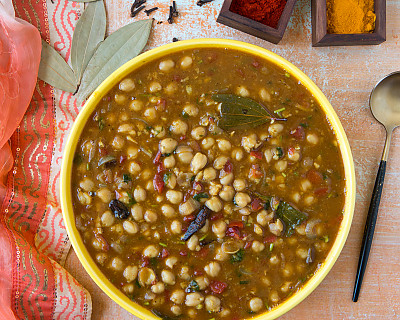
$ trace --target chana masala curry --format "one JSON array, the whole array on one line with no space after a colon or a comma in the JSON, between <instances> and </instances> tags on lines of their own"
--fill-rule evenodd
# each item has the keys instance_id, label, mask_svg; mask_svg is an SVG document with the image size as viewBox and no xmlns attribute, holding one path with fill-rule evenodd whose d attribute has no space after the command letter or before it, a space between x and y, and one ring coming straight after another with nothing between
<instances>
[{"instance_id":1,"label":"chana masala curry","mask_svg":"<svg viewBox=\"0 0 400 320\"><path fill-rule=\"evenodd\" d=\"M271 310L301 288L323 263L335 239L342 219L345 195L345 186L343 162L336 137L321 107L303 85L288 72L266 60L238 51L214 48L205 48L174 53L144 65L122 80L101 101L83 129L75 154L72 177L73 203L77 227L89 252L106 277L129 298L164 319L244 319Z\"/></svg>"}]
</instances>

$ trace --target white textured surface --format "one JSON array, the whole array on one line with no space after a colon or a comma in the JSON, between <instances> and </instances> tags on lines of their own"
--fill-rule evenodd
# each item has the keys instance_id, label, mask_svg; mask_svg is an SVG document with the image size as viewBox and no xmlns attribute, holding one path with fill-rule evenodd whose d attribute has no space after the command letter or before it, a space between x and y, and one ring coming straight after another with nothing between
<instances>
[{"instance_id":1,"label":"white textured surface","mask_svg":"<svg viewBox=\"0 0 400 320\"><path fill-rule=\"evenodd\" d=\"M387 1L387 41L378 46L335 47L311 48L311 16L310 1L299 0L284 37L278 46L217 23L216 20L223 1L217 0L210 4L200 7L196 6L196 0L176 0L180 16L172 26L166 23L155 25L148 48L171 42L173 37L184 39L207 37L226 38L240 40L255 44L268 49L282 56L300 68L320 87L332 104L342 122L348 136L352 149L356 168L357 188L356 208L353 223L348 240L336 264L321 285L304 301L280 319L400 319L400 170L400 132L395 132L393 137L382 200L369 262L358 304L351 302L352 293L365 219L385 136L383 128L373 119L368 107L369 93L378 80L389 73L400 69L400 46L399 42L400 28L400 1ZM136 319L110 300L90 279L72 252L67 260L67 268L92 294L94 308L93 319ZM106 0L109 23L109 33L132 20L129 16L129 9L132 1L120 0ZM168 6L172 1L147 0L149 8L156 5L161 8L152 17L165 21L168 15ZM142 13L138 18L144 18L146 14Z\"/></svg>"}]
</instances>

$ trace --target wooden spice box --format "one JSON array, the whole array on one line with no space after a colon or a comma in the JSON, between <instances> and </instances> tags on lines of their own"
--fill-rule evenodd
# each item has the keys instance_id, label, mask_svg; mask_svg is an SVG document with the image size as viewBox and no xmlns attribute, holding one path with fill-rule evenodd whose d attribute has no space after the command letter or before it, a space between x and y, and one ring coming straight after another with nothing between
<instances>
[{"instance_id":1,"label":"wooden spice box","mask_svg":"<svg viewBox=\"0 0 400 320\"><path fill-rule=\"evenodd\" d=\"M287 2L281 16L276 29L263 24L259 22L235 13L230 10L231 5L233 0L225 0L222 7L219 15L216 21L236 29L247 33L257 37L271 42L275 44L279 43L283 36L291 15L293 11L294 6L297 0L287 0Z\"/></svg>"},{"instance_id":2,"label":"wooden spice box","mask_svg":"<svg viewBox=\"0 0 400 320\"><path fill-rule=\"evenodd\" d=\"M376 45L386 41L386 0L375 0L374 7L376 16L375 29L372 33L354 34L327 34L327 4L326 0L312 0L312 43L313 47L330 46L339 46L362 45Z\"/></svg>"}]
</instances>

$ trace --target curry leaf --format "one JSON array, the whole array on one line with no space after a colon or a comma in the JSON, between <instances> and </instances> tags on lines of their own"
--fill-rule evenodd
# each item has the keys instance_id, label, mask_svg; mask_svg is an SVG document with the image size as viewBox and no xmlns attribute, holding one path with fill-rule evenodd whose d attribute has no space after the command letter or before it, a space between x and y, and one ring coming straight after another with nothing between
<instances>
[{"instance_id":1,"label":"curry leaf","mask_svg":"<svg viewBox=\"0 0 400 320\"><path fill-rule=\"evenodd\" d=\"M51 46L46 42L42 39L42 47L40 65L39 67L38 78L59 89L72 93L76 91L77 85L73 71L61 55Z\"/></svg>"},{"instance_id":2,"label":"curry leaf","mask_svg":"<svg viewBox=\"0 0 400 320\"><path fill-rule=\"evenodd\" d=\"M111 73L137 55L142 51L148 40L152 24L153 19L147 19L134 22L119 29L104 40L98 47L93 56L90 60L84 73L78 93L79 97L82 101L96 89Z\"/></svg>"},{"instance_id":3,"label":"curry leaf","mask_svg":"<svg viewBox=\"0 0 400 320\"><path fill-rule=\"evenodd\" d=\"M288 202L281 201L276 211L277 216L284 222L286 228L285 232L286 236L290 236L292 233L295 227L299 225L305 220L308 218L307 214L300 211L291 206Z\"/></svg>"},{"instance_id":4,"label":"curry leaf","mask_svg":"<svg viewBox=\"0 0 400 320\"><path fill-rule=\"evenodd\" d=\"M261 104L251 99L231 94L215 94L211 96L213 100L221 103L221 117L218 122L218 126L223 129L226 130L245 129L254 128L267 122L274 118L271 112L268 110Z\"/></svg>"},{"instance_id":5,"label":"curry leaf","mask_svg":"<svg viewBox=\"0 0 400 320\"><path fill-rule=\"evenodd\" d=\"M99 43L104 40L106 28L106 15L103 0L89 3L77 23L73 35L71 47L71 62L75 75L77 83L79 84L84 71L95 51Z\"/></svg>"}]
</instances>

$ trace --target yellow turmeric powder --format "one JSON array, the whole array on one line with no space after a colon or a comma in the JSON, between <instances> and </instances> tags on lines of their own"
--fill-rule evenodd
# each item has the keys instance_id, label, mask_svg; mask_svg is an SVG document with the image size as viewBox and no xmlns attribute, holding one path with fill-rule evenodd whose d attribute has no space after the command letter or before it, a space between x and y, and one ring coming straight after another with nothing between
<instances>
[{"instance_id":1,"label":"yellow turmeric powder","mask_svg":"<svg viewBox=\"0 0 400 320\"><path fill-rule=\"evenodd\" d=\"M375 22L376 16L374 12L374 0L327 0L327 32L333 34L352 34L372 32L375 28Z\"/></svg>"}]
</instances>

